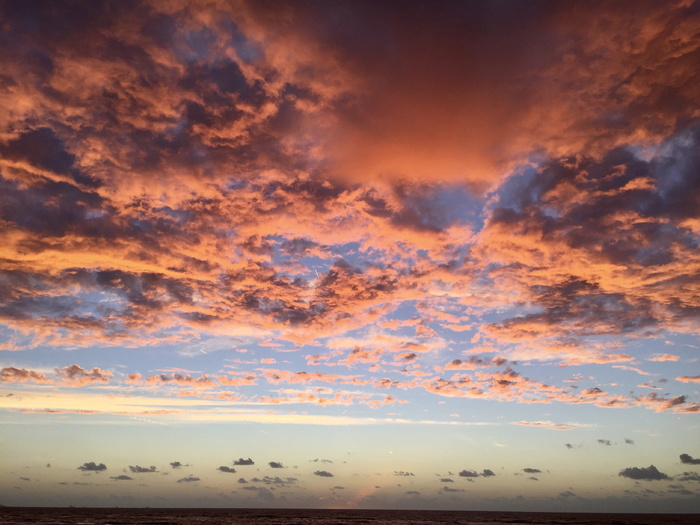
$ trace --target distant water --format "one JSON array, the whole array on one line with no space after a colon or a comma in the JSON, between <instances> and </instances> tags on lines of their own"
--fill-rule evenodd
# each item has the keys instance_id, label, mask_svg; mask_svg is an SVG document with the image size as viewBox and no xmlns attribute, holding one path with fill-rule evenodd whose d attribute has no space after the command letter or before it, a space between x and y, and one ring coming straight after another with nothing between
<instances>
[{"instance_id":1,"label":"distant water","mask_svg":"<svg viewBox=\"0 0 700 525\"><path fill-rule=\"evenodd\" d=\"M167 509L73 508L30 508L2 507L0 511L0 523L16 525L49 525L183 525L187 524L204 525L364 525L428 525L445 524L468 525L687 525L697 525L700 521L700 515L638 514L604 514L562 513L427 511L345 510L271 509Z\"/></svg>"}]
</instances>

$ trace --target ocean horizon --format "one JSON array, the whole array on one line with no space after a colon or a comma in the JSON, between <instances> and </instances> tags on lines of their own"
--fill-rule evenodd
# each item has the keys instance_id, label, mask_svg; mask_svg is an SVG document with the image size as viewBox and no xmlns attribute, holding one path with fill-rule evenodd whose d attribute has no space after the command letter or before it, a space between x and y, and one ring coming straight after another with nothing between
<instances>
[{"instance_id":1,"label":"ocean horizon","mask_svg":"<svg viewBox=\"0 0 700 525\"><path fill-rule=\"evenodd\" d=\"M696 525L700 514L597 513L484 511L425 510L329 509L201 508L174 508L66 507L0 507L0 523L10 525L40 524L65 525L125 525L138 524L145 525L224 524L247 525L340 525L348 524L395 525L419 524L424 525L444 524L473 525L489 524L494 525L516 524L527 525L661 525L665 524L684 525Z\"/></svg>"}]
</instances>

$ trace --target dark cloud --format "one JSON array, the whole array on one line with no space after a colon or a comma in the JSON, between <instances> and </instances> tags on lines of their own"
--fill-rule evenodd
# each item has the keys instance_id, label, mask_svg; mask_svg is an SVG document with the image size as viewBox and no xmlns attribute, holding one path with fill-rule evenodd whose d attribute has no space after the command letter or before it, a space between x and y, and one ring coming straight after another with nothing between
<instances>
[{"instance_id":1,"label":"dark cloud","mask_svg":"<svg viewBox=\"0 0 700 525\"><path fill-rule=\"evenodd\" d=\"M441 491L447 493L453 493L466 492L465 489L453 488L446 486L442 488Z\"/></svg>"},{"instance_id":2,"label":"dark cloud","mask_svg":"<svg viewBox=\"0 0 700 525\"><path fill-rule=\"evenodd\" d=\"M263 483L267 485L287 486L292 485L298 482L298 478L289 477L285 478L266 476L262 478L253 477L250 481L252 483Z\"/></svg>"},{"instance_id":3,"label":"dark cloud","mask_svg":"<svg viewBox=\"0 0 700 525\"><path fill-rule=\"evenodd\" d=\"M451 483L455 481L450 478L442 478L441 477L440 482L445 483Z\"/></svg>"},{"instance_id":4,"label":"dark cloud","mask_svg":"<svg viewBox=\"0 0 700 525\"><path fill-rule=\"evenodd\" d=\"M333 461L331 460L326 459L322 459L316 458L317 459L310 460L310 462L314 462L329 463L333 463Z\"/></svg>"},{"instance_id":5,"label":"dark cloud","mask_svg":"<svg viewBox=\"0 0 700 525\"><path fill-rule=\"evenodd\" d=\"M233 464L237 466L245 466L254 465L254 461L250 458L246 459L242 458L237 459L239 460L235 460L234 459Z\"/></svg>"},{"instance_id":6,"label":"dark cloud","mask_svg":"<svg viewBox=\"0 0 700 525\"><path fill-rule=\"evenodd\" d=\"M241 484L246 484L249 482L244 478L239 478L237 482Z\"/></svg>"},{"instance_id":7,"label":"dark cloud","mask_svg":"<svg viewBox=\"0 0 700 525\"><path fill-rule=\"evenodd\" d=\"M225 473L236 473L236 470L233 468L226 466L221 466L216 469L218 470Z\"/></svg>"},{"instance_id":8,"label":"dark cloud","mask_svg":"<svg viewBox=\"0 0 700 525\"><path fill-rule=\"evenodd\" d=\"M94 462L88 462L86 463L85 463L81 466L77 468L78 470L100 472L106 470L107 468L104 463L97 464Z\"/></svg>"},{"instance_id":9,"label":"dark cloud","mask_svg":"<svg viewBox=\"0 0 700 525\"><path fill-rule=\"evenodd\" d=\"M577 497L575 493L572 492L567 490L568 491L560 492L558 496L559 498L568 499L572 498Z\"/></svg>"},{"instance_id":10,"label":"dark cloud","mask_svg":"<svg viewBox=\"0 0 700 525\"><path fill-rule=\"evenodd\" d=\"M333 477L333 474L329 473L331 472L323 471L316 471L313 473L317 476L324 477Z\"/></svg>"},{"instance_id":11,"label":"dark cloud","mask_svg":"<svg viewBox=\"0 0 700 525\"><path fill-rule=\"evenodd\" d=\"M170 463L170 466L174 469L180 468L182 465L182 463L178 461L175 461Z\"/></svg>"},{"instance_id":12,"label":"dark cloud","mask_svg":"<svg viewBox=\"0 0 700 525\"><path fill-rule=\"evenodd\" d=\"M406 495L412 496L416 496L420 495L420 493L419 491L411 490L410 491L406 491L405 494Z\"/></svg>"},{"instance_id":13,"label":"dark cloud","mask_svg":"<svg viewBox=\"0 0 700 525\"><path fill-rule=\"evenodd\" d=\"M625 438L625 444L628 444L633 445L635 443L632 439L628 438Z\"/></svg>"},{"instance_id":14,"label":"dark cloud","mask_svg":"<svg viewBox=\"0 0 700 525\"><path fill-rule=\"evenodd\" d=\"M532 474L536 473L540 473L543 472L539 469L533 468L525 468L524 467L523 472L528 473L532 473Z\"/></svg>"},{"instance_id":15,"label":"dark cloud","mask_svg":"<svg viewBox=\"0 0 700 525\"><path fill-rule=\"evenodd\" d=\"M461 477L474 478L479 476L479 475L476 471L470 470L465 470L467 469L460 471L458 475Z\"/></svg>"},{"instance_id":16,"label":"dark cloud","mask_svg":"<svg viewBox=\"0 0 700 525\"><path fill-rule=\"evenodd\" d=\"M280 468L284 468L283 464L280 462L276 462L272 461L268 463L268 464L270 468L274 468L278 469Z\"/></svg>"},{"instance_id":17,"label":"dark cloud","mask_svg":"<svg viewBox=\"0 0 700 525\"><path fill-rule=\"evenodd\" d=\"M403 471L394 471L393 474L395 476L402 476L406 477L410 476L414 476L415 475L411 472Z\"/></svg>"},{"instance_id":18,"label":"dark cloud","mask_svg":"<svg viewBox=\"0 0 700 525\"><path fill-rule=\"evenodd\" d=\"M648 467L644 468L631 467L621 470L618 474L619 476L637 480L645 480L649 481L662 480L667 480L671 478L657 469L653 464Z\"/></svg>"},{"instance_id":19,"label":"dark cloud","mask_svg":"<svg viewBox=\"0 0 700 525\"><path fill-rule=\"evenodd\" d=\"M492 470L488 469L486 469L480 474L484 477L490 477L495 476L495 474Z\"/></svg>"},{"instance_id":20,"label":"dark cloud","mask_svg":"<svg viewBox=\"0 0 700 525\"><path fill-rule=\"evenodd\" d=\"M190 475L188 476L177 480L178 483L184 483L197 482L201 479L192 475Z\"/></svg>"},{"instance_id":21,"label":"dark cloud","mask_svg":"<svg viewBox=\"0 0 700 525\"><path fill-rule=\"evenodd\" d=\"M604 445L609 446L613 445L612 444L610 440L602 439L597 439L598 443Z\"/></svg>"},{"instance_id":22,"label":"dark cloud","mask_svg":"<svg viewBox=\"0 0 700 525\"><path fill-rule=\"evenodd\" d=\"M573 445L569 443L565 443L566 448L569 449L573 449L574 447Z\"/></svg>"},{"instance_id":23,"label":"dark cloud","mask_svg":"<svg viewBox=\"0 0 700 525\"><path fill-rule=\"evenodd\" d=\"M680 455L680 457L681 463L685 464L700 465L700 459L696 459L689 455L684 453Z\"/></svg>"},{"instance_id":24,"label":"dark cloud","mask_svg":"<svg viewBox=\"0 0 700 525\"><path fill-rule=\"evenodd\" d=\"M133 473L152 473L157 472L157 470L155 466L146 467L142 467L138 465L134 466L129 466L130 471Z\"/></svg>"},{"instance_id":25,"label":"dark cloud","mask_svg":"<svg viewBox=\"0 0 700 525\"><path fill-rule=\"evenodd\" d=\"M675 479L679 481L690 482L700 482L700 473L690 472L683 472L682 474L675 476L674 480Z\"/></svg>"},{"instance_id":26,"label":"dark cloud","mask_svg":"<svg viewBox=\"0 0 700 525\"><path fill-rule=\"evenodd\" d=\"M114 476L109 479L120 480L133 480L133 478L127 475L121 475L117 476Z\"/></svg>"},{"instance_id":27,"label":"dark cloud","mask_svg":"<svg viewBox=\"0 0 700 525\"><path fill-rule=\"evenodd\" d=\"M539 479L533 476L527 478L530 480L535 481L539 481Z\"/></svg>"}]
</instances>

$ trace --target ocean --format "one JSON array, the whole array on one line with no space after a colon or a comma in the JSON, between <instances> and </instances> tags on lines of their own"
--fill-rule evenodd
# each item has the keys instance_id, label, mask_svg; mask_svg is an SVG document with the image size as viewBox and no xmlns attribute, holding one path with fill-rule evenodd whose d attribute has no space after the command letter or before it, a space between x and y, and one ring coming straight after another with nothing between
<instances>
[{"instance_id":1,"label":"ocean","mask_svg":"<svg viewBox=\"0 0 700 525\"><path fill-rule=\"evenodd\" d=\"M0 523L16 525L69 525L182 525L186 524L207 525L343 525L429 525L444 524L467 525L661 525L697 525L700 521L700 514L614 514L568 513L496 512L451 511L351 510L285 509L148 509L104 508L57 508L1 507L0 512Z\"/></svg>"}]
</instances>

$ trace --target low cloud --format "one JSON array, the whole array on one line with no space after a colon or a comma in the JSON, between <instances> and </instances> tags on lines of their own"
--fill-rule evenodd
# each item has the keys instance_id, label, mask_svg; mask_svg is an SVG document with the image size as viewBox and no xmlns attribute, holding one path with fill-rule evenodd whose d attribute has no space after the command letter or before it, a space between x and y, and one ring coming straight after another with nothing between
<instances>
[{"instance_id":1,"label":"low cloud","mask_svg":"<svg viewBox=\"0 0 700 525\"><path fill-rule=\"evenodd\" d=\"M178 461L175 461L170 463L170 466L174 469L180 468L182 465L182 463Z\"/></svg>"},{"instance_id":2,"label":"low cloud","mask_svg":"<svg viewBox=\"0 0 700 525\"><path fill-rule=\"evenodd\" d=\"M635 443L632 439L626 438L625 439L625 444L629 444L632 445Z\"/></svg>"},{"instance_id":3,"label":"low cloud","mask_svg":"<svg viewBox=\"0 0 700 525\"><path fill-rule=\"evenodd\" d=\"M457 474L461 477L465 477L470 478L478 477L479 475L476 471L470 470L463 470Z\"/></svg>"},{"instance_id":4,"label":"low cloud","mask_svg":"<svg viewBox=\"0 0 700 525\"><path fill-rule=\"evenodd\" d=\"M100 472L106 470L107 468L104 463L97 464L94 462L87 462L80 466L76 469L83 471L89 471Z\"/></svg>"},{"instance_id":5,"label":"low cloud","mask_svg":"<svg viewBox=\"0 0 700 525\"><path fill-rule=\"evenodd\" d=\"M410 472L402 471L394 471L393 474L395 476L414 476L414 473Z\"/></svg>"},{"instance_id":6,"label":"low cloud","mask_svg":"<svg viewBox=\"0 0 700 525\"><path fill-rule=\"evenodd\" d=\"M191 475L186 477L177 480L178 483L185 483L196 482L200 481L200 478Z\"/></svg>"},{"instance_id":7,"label":"low cloud","mask_svg":"<svg viewBox=\"0 0 700 525\"><path fill-rule=\"evenodd\" d=\"M445 487L441 488L442 492L450 493L467 492L463 489L459 489L448 487L447 486Z\"/></svg>"},{"instance_id":8,"label":"low cloud","mask_svg":"<svg viewBox=\"0 0 700 525\"><path fill-rule=\"evenodd\" d=\"M118 476L113 476L109 479L118 480L133 480L133 478L127 475L120 475Z\"/></svg>"},{"instance_id":9,"label":"low cloud","mask_svg":"<svg viewBox=\"0 0 700 525\"><path fill-rule=\"evenodd\" d=\"M133 473L152 473L157 472L156 467L154 466L146 467L142 467L138 465L134 466L129 466L130 471Z\"/></svg>"},{"instance_id":10,"label":"low cloud","mask_svg":"<svg viewBox=\"0 0 700 525\"><path fill-rule=\"evenodd\" d=\"M700 465L700 459L693 458L693 457L688 454L685 454L685 453L680 455L680 459L683 464L685 464Z\"/></svg>"},{"instance_id":11,"label":"low cloud","mask_svg":"<svg viewBox=\"0 0 700 525\"><path fill-rule=\"evenodd\" d=\"M486 469L480 474L484 477L491 477L496 475L493 471L489 469Z\"/></svg>"},{"instance_id":12,"label":"low cloud","mask_svg":"<svg viewBox=\"0 0 700 525\"><path fill-rule=\"evenodd\" d=\"M226 466L221 466L216 470L218 470L225 473L236 473L236 470L233 468Z\"/></svg>"},{"instance_id":13,"label":"low cloud","mask_svg":"<svg viewBox=\"0 0 700 525\"><path fill-rule=\"evenodd\" d=\"M693 458L693 457L688 454L684 454L686 453L680 455L680 459L682 464L700 465L700 459Z\"/></svg>"},{"instance_id":14,"label":"low cloud","mask_svg":"<svg viewBox=\"0 0 700 525\"><path fill-rule=\"evenodd\" d=\"M597 439L598 443L604 445L609 446L613 445L612 444L610 440L602 439Z\"/></svg>"},{"instance_id":15,"label":"low cloud","mask_svg":"<svg viewBox=\"0 0 700 525\"><path fill-rule=\"evenodd\" d=\"M234 459L233 464L237 466L243 466L254 465L254 461L250 458L246 459L242 458L237 459L239 460L235 460Z\"/></svg>"},{"instance_id":16,"label":"low cloud","mask_svg":"<svg viewBox=\"0 0 700 525\"><path fill-rule=\"evenodd\" d=\"M700 473L690 472L684 472L681 474L676 476L675 479L679 481L688 482L700 482Z\"/></svg>"},{"instance_id":17,"label":"low cloud","mask_svg":"<svg viewBox=\"0 0 700 525\"><path fill-rule=\"evenodd\" d=\"M283 465L281 462L279 462L272 461L267 464L272 468L280 469L285 467Z\"/></svg>"},{"instance_id":18,"label":"low cloud","mask_svg":"<svg viewBox=\"0 0 700 525\"><path fill-rule=\"evenodd\" d=\"M324 477L334 477L332 473L325 471L316 471L313 473L317 476Z\"/></svg>"},{"instance_id":19,"label":"low cloud","mask_svg":"<svg viewBox=\"0 0 700 525\"><path fill-rule=\"evenodd\" d=\"M618 475L624 477L631 479L638 480L656 481L657 480L669 480L671 478L657 469L654 465L650 465L649 467L643 468L632 467L621 470Z\"/></svg>"},{"instance_id":20,"label":"low cloud","mask_svg":"<svg viewBox=\"0 0 700 525\"><path fill-rule=\"evenodd\" d=\"M543 472L539 469L533 468L525 468L524 467L523 472L534 474L535 473L539 473Z\"/></svg>"}]
</instances>

